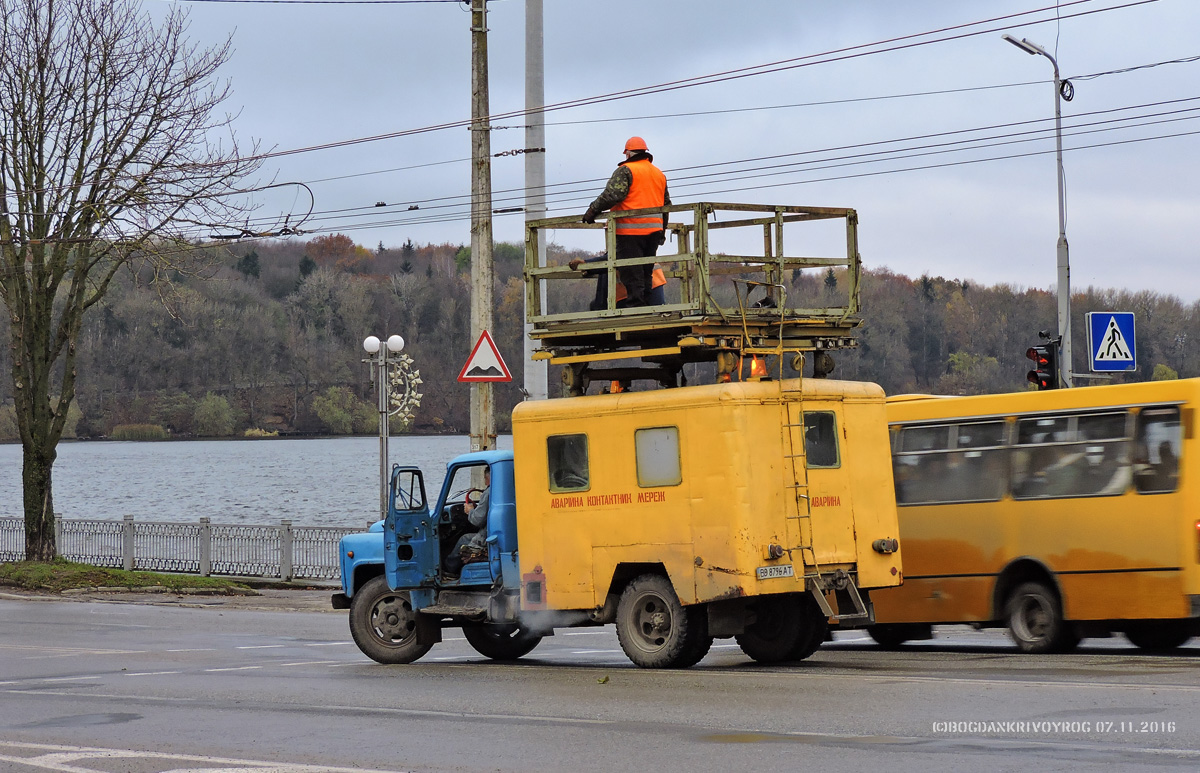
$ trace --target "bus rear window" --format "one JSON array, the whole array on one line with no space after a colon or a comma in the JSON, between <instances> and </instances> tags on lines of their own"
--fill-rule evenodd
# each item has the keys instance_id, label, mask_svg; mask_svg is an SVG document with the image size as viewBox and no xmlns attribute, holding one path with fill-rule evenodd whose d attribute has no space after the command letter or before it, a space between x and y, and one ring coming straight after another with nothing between
<instances>
[{"instance_id":1,"label":"bus rear window","mask_svg":"<svg viewBox=\"0 0 1200 773\"><path fill-rule=\"evenodd\" d=\"M1179 407L1145 409L1139 413L1135 448L1134 479L1137 490L1141 493L1164 493L1176 491L1178 484L1179 460L1182 443L1182 431Z\"/></svg>"}]
</instances>

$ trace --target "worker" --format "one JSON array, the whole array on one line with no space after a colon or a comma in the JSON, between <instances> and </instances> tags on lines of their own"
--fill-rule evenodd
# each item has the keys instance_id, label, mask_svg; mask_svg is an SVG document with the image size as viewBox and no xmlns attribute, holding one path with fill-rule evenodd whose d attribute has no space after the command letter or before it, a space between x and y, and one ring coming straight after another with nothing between
<instances>
[{"instance_id":1,"label":"worker","mask_svg":"<svg viewBox=\"0 0 1200 773\"><path fill-rule=\"evenodd\" d=\"M591 204L581 219L586 223L594 223L598 215L606 210L619 211L669 206L670 200L665 175L652 163L653 159L643 138L635 136L626 141L624 152L625 160L619 164L602 193ZM660 216L618 217L616 223L616 259L653 256L657 254L657 248L665 242L668 214L664 213ZM652 285L653 263L640 265L621 266L617 270L619 279L627 291L626 307L647 306Z\"/></svg>"},{"instance_id":2,"label":"worker","mask_svg":"<svg viewBox=\"0 0 1200 773\"><path fill-rule=\"evenodd\" d=\"M608 274L606 268L585 268L583 274L597 277L595 296L588 306L593 311L605 309L607 305ZM651 276L650 290L646 297L646 305L662 305L666 303L665 289L666 277L662 269L654 267ZM628 307L628 294L623 283L618 280L615 290L615 302L618 309ZM606 258L602 256L588 259L572 258L567 265L573 270L580 270L585 264L605 262Z\"/></svg>"}]
</instances>

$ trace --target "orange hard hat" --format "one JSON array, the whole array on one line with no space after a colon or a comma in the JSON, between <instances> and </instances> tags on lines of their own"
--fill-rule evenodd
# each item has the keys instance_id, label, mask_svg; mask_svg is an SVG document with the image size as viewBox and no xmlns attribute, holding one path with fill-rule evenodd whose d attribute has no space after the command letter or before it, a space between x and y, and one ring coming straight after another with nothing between
<instances>
[{"instance_id":1,"label":"orange hard hat","mask_svg":"<svg viewBox=\"0 0 1200 773\"><path fill-rule=\"evenodd\" d=\"M634 136L629 138L625 144L624 151L647 151L648 149L645 141L640 136Z\"/></svg>"}]
</instances>

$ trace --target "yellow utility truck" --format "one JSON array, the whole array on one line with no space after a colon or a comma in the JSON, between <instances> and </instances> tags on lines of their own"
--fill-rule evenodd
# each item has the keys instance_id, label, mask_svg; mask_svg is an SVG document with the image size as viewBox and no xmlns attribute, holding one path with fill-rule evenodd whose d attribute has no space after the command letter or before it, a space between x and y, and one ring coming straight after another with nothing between
<instances>
[{"instance_id":1,"label":"yellow utility truck","mask_svg":"<svg viewBox=\"0 0 1200 773\"><path fill-rule=\"evenodd\" d=\"M715 638L735 637L745 654L762 663L804 659L825 640L831 619L848 628L873 623L869 590L899 585L903 581L883 391L874 384L818 379L761 380L524 402L512 412L514 451L470 453L451 462L438 501L428 507L420 470L398 466L393 470L391 504L380 534L351 535L341 545L343 592L335 595L335 606L349 606L353 636L365 653L383 663L412 662L440 640L443 627L461 627L472 646L488 657L507 659L524 655L556 627L615 624L621 647L642 668L689 667L704 657ZM487 510L480 555L459 556L465 515L478 500ZM470 488L480 487L487 470L487 496Z\"/></svg>"}]
</instances>

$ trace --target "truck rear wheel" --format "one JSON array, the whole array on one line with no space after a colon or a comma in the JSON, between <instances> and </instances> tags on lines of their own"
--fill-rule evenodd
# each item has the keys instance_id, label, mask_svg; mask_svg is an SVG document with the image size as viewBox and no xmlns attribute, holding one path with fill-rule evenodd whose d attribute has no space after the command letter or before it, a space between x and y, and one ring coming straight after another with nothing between
<instances>
[{"instance_id":1,"label":"truck rear wheel","mask_svg":"<svg viewBox=\"0 0 1200 773\"><path fill-rule=\"evenodd\" d=\"M1026 582L1017 587L1006 604L1006 613L1010 634L1021 651L1033 654L1053 653L1070 651L1080 642L1063 617L1061 604L1056 593L1041 582Z\"/></svg>"},{"instance_id":2,"label":"truck rear wheel","mask_svg":"<svg viewBox=\"0 0 1200 773\"><path fill-rule=\"evenodd\" d=\"M811 625L805 609L795 596L762 596L755 605L756 616L755 623L734 638L745 654L760 663L775 663L789 659L808 642Z\"/></svg>"},{"instance_id":3,"label":"truck rear wheel","mask_svg":"<svg viewBox=\"0 0 1200 773\"><path fill-rule=\"evenodd\" d=\"M828 620L824 615L814 599L810 596L806 595L799 601L803 611L804 635L799 638L795 648L790 655L790 659L796 661L806 659L815 653L822 643L829 638L829 629Z\"/></svg>"},{"instance_id":4,"label":"truck rear wheel","mask_svg":"<svg viewBox=\"0 0 1200 773\"><path fill-rule=\"evenodd\" d=\"M706 635L706 620L703 607L689 608L683 607L668 579L660 575L647 574L636 578L623 591L617 608L616 627L622 649L633 663L644 668L684 668L695 664L706 654L712 639Z\"/></svg>"},{"instance_id":5,"label":"truck rear wheel","mask_svg":"<svg viewBox=\"0 0 1200 773\"><path fill-rule=\"evenodd\" d=\"M539 644L543 637L518 626L483 624L463 624L462 630L469 644L480 654L494 660L516 660L529 653Z\"/></svg>"},{"instance_id":6,"label":"truck rear wheel","mask_svg":"<svg viewBox=\"0 0 1200 773\"><path fill-rule=\"evenodd\" d=\"M428 652L433 644L418 644L417 629L422 622L417 611L413 609L408 593L390 590L383 575L366 582L352 597L349 615L350 628L354 641L364 654L376 661L385 664L407 664L415 661Z\"/></svg>"}]
</instances>

